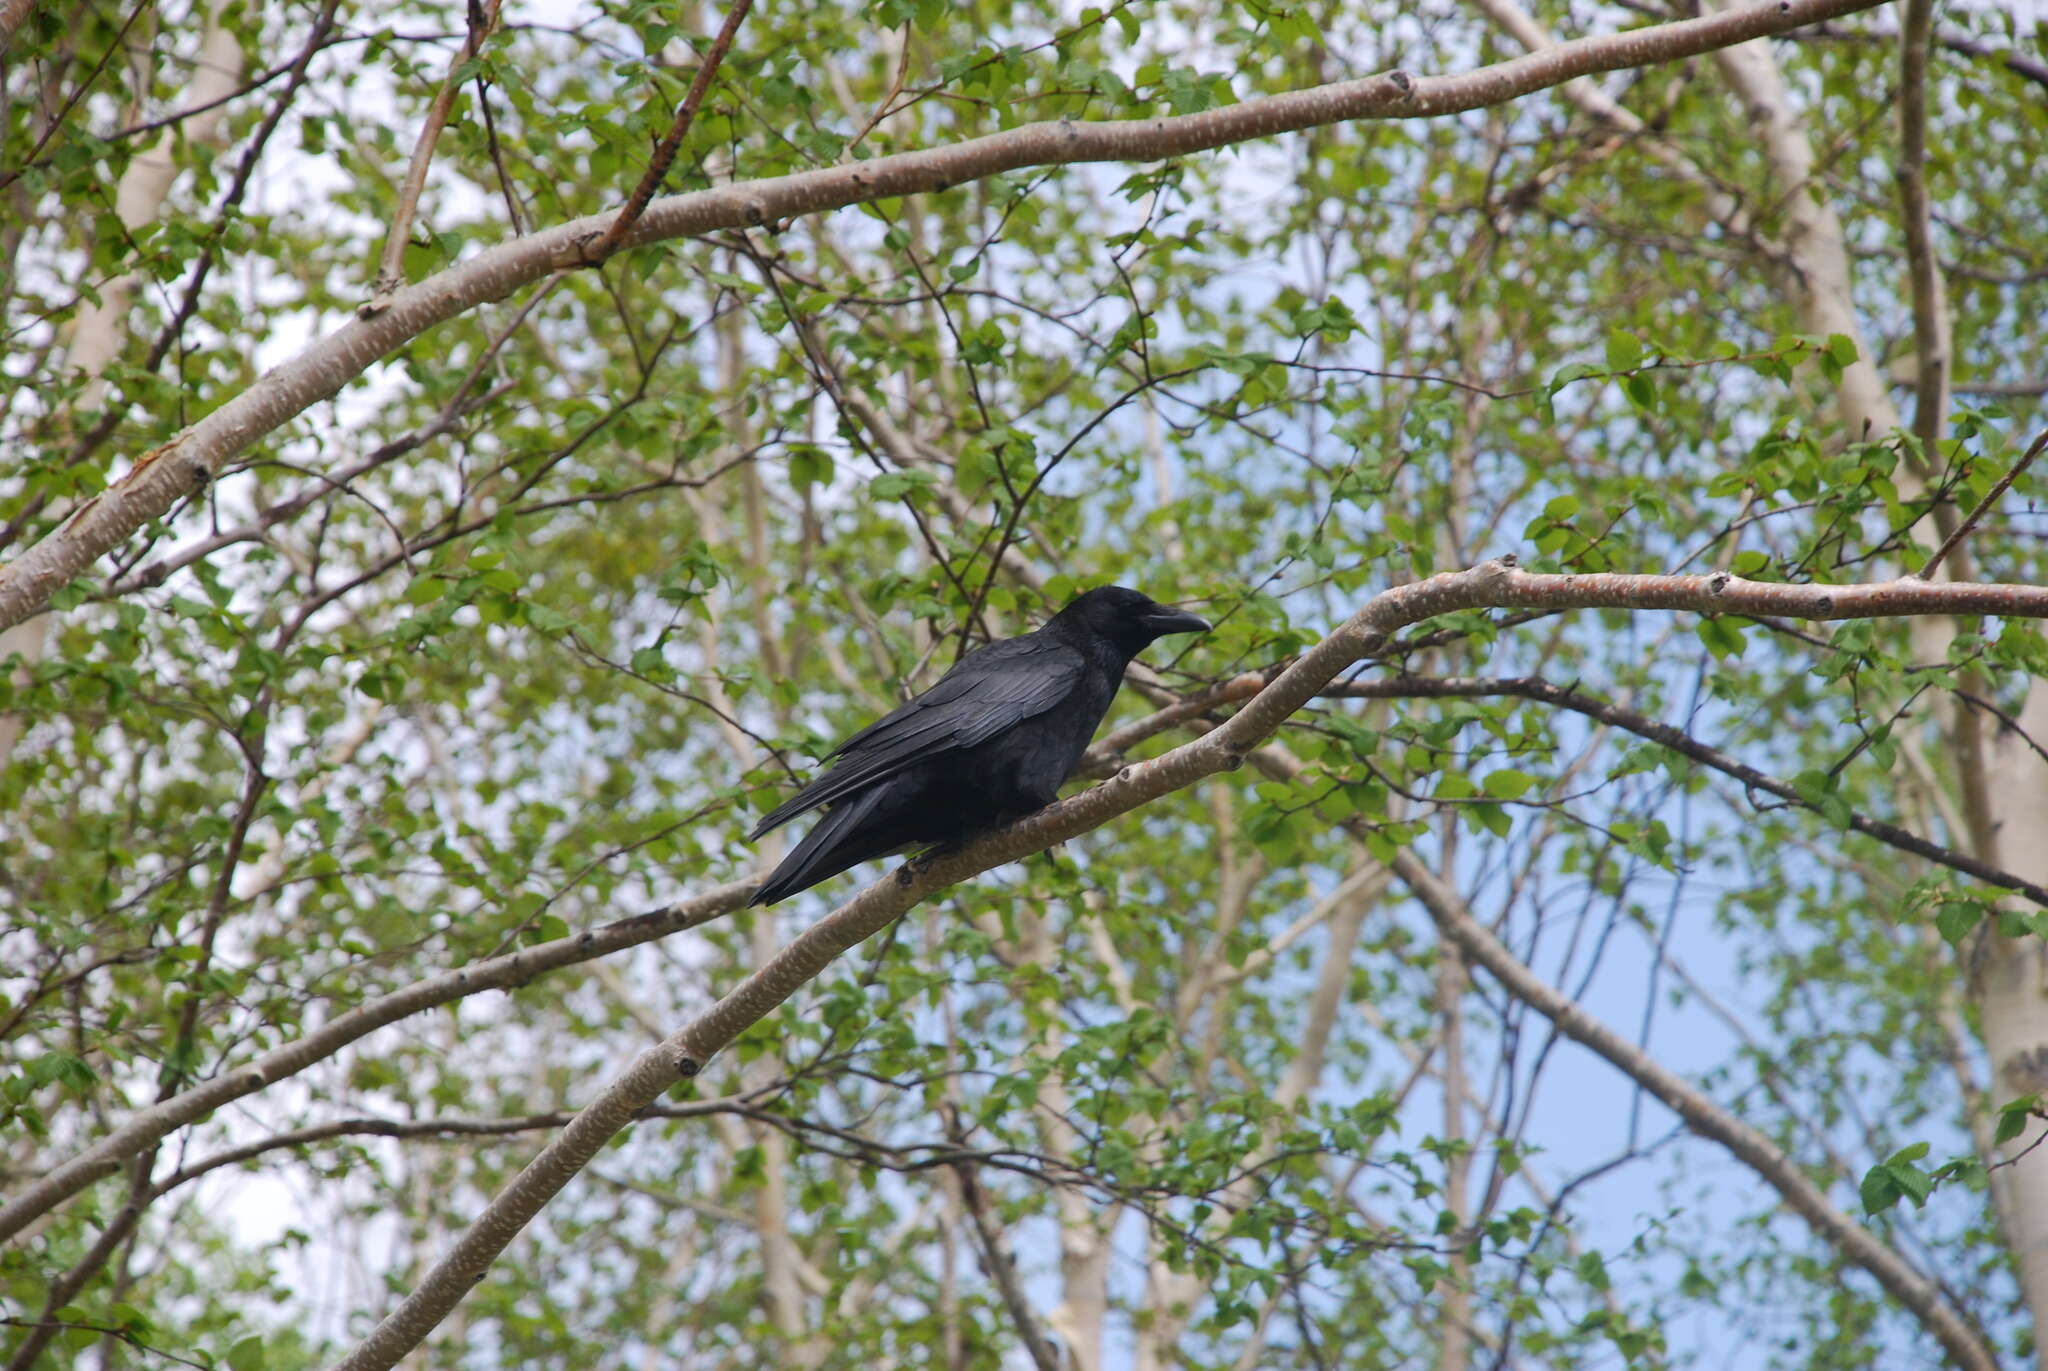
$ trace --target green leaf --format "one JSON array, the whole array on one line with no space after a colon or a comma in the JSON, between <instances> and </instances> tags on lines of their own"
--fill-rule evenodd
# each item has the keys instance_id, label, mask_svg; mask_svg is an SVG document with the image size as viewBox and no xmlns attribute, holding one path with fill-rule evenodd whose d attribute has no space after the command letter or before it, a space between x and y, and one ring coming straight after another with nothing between
<instances>
[{"instance_id":1,"label":"green leaf","mask_svg":"<svg viewBox=\"0 0 2048 1371\"><path fill-rule=\"evenodd\" d=\"M920 493L934 484L936 479L932 472L922 469L908 469L886 472L876 477L869 484L869 490L878 499L892 501L897 500L916 492Z\"/></svg>"},{"instance_id":2,"label":"green leaf","mask_svg":"<svg viewBox=\"0 0 2048 1371\"><path fill-rule=\"evenodd\" d=\"M1508 800L1519 798L1534 786L1537 778L1519 770L1501 769L1490 773L1482 779L1481 786L1485 793L1497 799Z\"/></svg>"},{"instance_id":3,"label":"green leaf","mask_svg":"<svg viewBox=\"0 0 2048 1371\"><path fill-rule=\"evenodd\" d=\"M1950 900L1943 903L1936 913L1936 925L1941 937L1952 946L1957 945L1976 927L1983 917L1984 909L1978 902L1964 900Z\"/></svg>"},{"instance_id":4,"label":"green leaf","mask_svg":"<svg viewBox=\"0 0 2048 1371\"><path fill-rule=\"evenodd\" d=\"M792 486L800 491L831 483L835 470L833 459L827 451L814 445L800 445L791 448L788 472Z\"/></svg>"},{"instance_id":5,"label":"green leaf","mask_svg":"<svg viewBox=\"0 0 2048 1371\"><path fill-rule=\"evenodd\" d=\"M1859 1197L1865 1214L1872 1217L1895 1206L1903 1193L1886 1165L1880 1164L1869 1169L1863 1177L1859 1186Z\"/></svg>"},{"instance_id":6,"label":"green leaf","mask_svg":"<svg viewBox=\"0 0 2048 1371\"><path fill-rule=\"evenodd\" d=\"M1640 364L1643 354L1642 344L1635 335L1625 330L1616 328L1608 333L1606 341L1605 355L1608 370L1618 372L1632 370Z\"/></svg>"},{"instance_id":7,"label":"green leaf","mask_svg":"<svg viewBox=\"0 0 2048 1371\"><path fill-rule=\"evenodd\" d=\"M2040 1094L2030 1094L2007 1102L2000 1107L1993 1140L2001 1145L2021 1136L2026 1130L2032 1117L2043 1107Z\"/></svg>"},{"instance_id":8,"label":"green leaf","mask_svg":"<svg viewBox=\"0 0 2048 1371\"><path fill-rule=\"evenodd\" d=\"M1745 642L1742 624L1726 616L1700 618L1695 624L1696 636L1708 651L1719 657L1741 657Z\"/></svg>"}]
</instances>

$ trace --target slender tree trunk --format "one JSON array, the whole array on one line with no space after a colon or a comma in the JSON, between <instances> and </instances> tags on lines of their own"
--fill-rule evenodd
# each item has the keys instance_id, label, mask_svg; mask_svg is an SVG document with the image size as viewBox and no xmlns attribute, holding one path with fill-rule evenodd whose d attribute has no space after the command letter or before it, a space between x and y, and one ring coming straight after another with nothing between
<instances>
[{"instance_id":1,"label":"slender tree trunk","mask_svg":"<svg viewBox=\"0 0 2048 1371\"><path fill-rule=\"evenodd\" d=\"M1815 192L1813 147L1795 116L1784 82L1766 44L1753 42L1718 51L1714 58L1754 120L1784 199L1789 282L1806 331L1822 336L1840 332L1857 343L1858 359L1845 370L1836 394L1840 416L1850 438L1880 437L1903 426L1853 311L1849 254L1840 219ZM1984 861L2038 879L2048 867L2039 835L2048 832L2048 766L2010 729L1985 743L1978 712L1950 694L1942 711L1964 828L1950 839ZM1975 949L1969 985L1992 1066L1991 1108L2017 1096L2048 1092L2048 983L2040 940L2002 938L1987 924ZM2006 1177L2014 1203L1999 1210L2019 1271L2020 1284L2035 1329L2048 1328L2048 1148L2028 1150L2042 1131L2036 1126L2008 1145ZM1918 661L1943 661L1955 631L1955 620L1929 617L1911 623L1914 654ZM2037 741L2048 737L2048 692L2035 680L2022 709L2022 729ZM1911 461L1900 463L1899 484L1903 499L1925 496L1926 486ZM2048 1371L2048 1338L2037 1338L2037 1366ZM1915 531L1925 545L1936 539L1932 521L1922 521ZM1963 575L1952 556L1942 573ZM1941 319L1922 322L1941 333Z\"/></svg>"},{"instance_id":2,"label":"slender tree trunk","mask_svg":"<svg viewBox=\"0 0 2048 1371\"><path fill-rule=\"evenodd\" d=\"M1991 1063L1990 1106L2025 1095L2048 1095L2048 946L2038 937L2003 938L1987 922L1976 945L1970 985ZM1990 741L1986 784L1993 821L1994 856L2014 872L2038 880L2048 876L2048 769L2029 743L2048 739L2048 694L2036 684L2018 718L2018 729L2002 728ZM2036 1329L2036 1365L2048 1371L2048 1341L2040 1332L2048 1323L2048 1170L2042 1138L2048 1127L2037 1118L2004 1148L2012 1164L2003 1170L2013 1199L2007 1210L2007 1235L2015 1255L2021 1288Z\"/></svg>"}]
</instances>

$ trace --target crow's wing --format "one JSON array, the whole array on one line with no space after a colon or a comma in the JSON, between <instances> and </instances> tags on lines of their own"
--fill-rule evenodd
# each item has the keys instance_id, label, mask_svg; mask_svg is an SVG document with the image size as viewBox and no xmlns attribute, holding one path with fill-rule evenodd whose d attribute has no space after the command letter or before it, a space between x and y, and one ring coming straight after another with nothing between
<instances>
[{"instance_id":1,"label":"crow's wing","mask_svg":"<svg viewBox=\"0 0 2048 1371\"><path fill-rule=\"evenodd\" d=\"M829 756L840 760L763 818L748 838L755 839L810 809L835 802L857 790L943 752L974 747L1023 721L1056 707L1071 694L1087 666L1082 651L1042 632L994 643L967 656L933 687L838 745Z\"/></svg>"}]
</instances>

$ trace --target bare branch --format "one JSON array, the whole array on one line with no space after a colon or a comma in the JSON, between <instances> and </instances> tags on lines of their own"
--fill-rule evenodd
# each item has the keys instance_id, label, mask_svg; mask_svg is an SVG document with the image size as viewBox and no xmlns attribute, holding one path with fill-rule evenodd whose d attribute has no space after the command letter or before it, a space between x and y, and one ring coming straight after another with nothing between
<instances>
[{"instance_id":1,"label":"bare branch","mask_svg":"<svg viewBox=\"0 0 2048 1371\"><path fill-rule=\"evenodd\" d=\"M1764 793L1803 809L1818 809L1789 783L1747 765L1675 727L1566 687L1535 678L1420 678L1403 676L1381 681L1346 682L1323 693L1338 698L1414 698L1516 696L1567 709L1644 738L1739 781L1748 791ZM2048 889L1988 862L1933 842L1896 825L1861 814L1851 814L1848 826L1892 847L2016 893L2048 909Z\"/></svg>"},{"instance_id":2,"label":"bare branch","mask_svg":"<svg viewBox=\"0 0 2048 1371\"><path fill-rule=\"evenodd\" d=\"M952 1169L964 1200L964 1205L982 1252L984 1268L995 1284L1037 1371L1060 1371L1062 1362L1054 1346L1050 1343L1017 1278L1015 1258L989 1211L989 1203L970 1165L958 1163Z\"/></svg>"},{"instance_id":3,"label":"bare branch","mask_svg":"<svg viewBox=\"0 0 2048 1371\"><path fill-rule=\"evenodd\" d=\"M145 1203L153 1201L213 1171L248 1161L273 1151L298 1148L343 1137L370 1136L400 1139L500 1137L562 1127L575 1115L565 1110L532 1115L482 1118L436 1117L397 1120L368 1116L342 1118L265 1137L208 1155L151 1184ZM743 1110L750 1101L784 1087L787 1081L769 1081L765 1087L730 1096L647 1108L640 1117L667 1119L699 1118L731 1110Z\"/></svg>"},{"instance_id":4,"label":"bare branch","mask_svg":"<svg viewBox=\"0 0 2048 1371\"><path fill-rule=\"evenodd\" d=\"M1566 1036L1595 1052L1663 1102L1696 1134L1719 1143L1769 1184L1836 1252L1866 1270L1937 1339L1953 1364L1976 1371L1998 1371L1997 1357L1924 1276L1867 1229L1831 1203L1794 1160L1768 1138L1650 1056L1524 964L1471 913L1460 896L1408 850L1394 855L1394 871L1415 893L1445 936L1521 1001L1545 1016Z\"/></svg>"},{"instance_id":5,"label":"bare branch","mask_svg":"<svg viewBox=\"0 0 2048 1371\"><path fill-rule=\"evenodd\" d=\"M471 0L469 30L463 48L453 57L420 130L385 243L371 298L361 309L369 315L387 308L393 293L404 281L403 256L438 139L449 117L460 86L463 67L475 58L499 24L502 0Z\"/></svg>"}]
</instances>

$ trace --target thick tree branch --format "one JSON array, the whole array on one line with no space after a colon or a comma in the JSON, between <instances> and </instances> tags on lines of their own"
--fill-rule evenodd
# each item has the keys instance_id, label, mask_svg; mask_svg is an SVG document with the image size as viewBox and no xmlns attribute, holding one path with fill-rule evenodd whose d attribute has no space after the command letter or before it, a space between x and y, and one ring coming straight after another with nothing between
<instances>
[{"instance_id":1,"label":"thick tree branch","mask_svg":"<svg viewBox=\"0 0 2048 1371\"><path fill-rule=\"evenodd\" d=\"M1496 561L1382 592L1277 676L1228 721L1158 758L1124 767L1112 779L949 853L914 863L871 885L798 936L701 1015L637 1058L504 1188L392 1313L338 1364L337 1371L385 1371L421 1343L475 1285L518 1233L635 1115L680 1080L694 1077L743 1030L764 1018L849 949L886 927L925 898L971 876L1095 829L1110 820L1205 777L1235 768L1349 665L1380 649L1399 628L1457 610L1516 607L1690 610L1830 619L1941 613L1996 613L2048 618L2048 587L1938 584L1909 580L1858 586L1777 586L1726 576L1533 575ZM1928 1325L1963 1365L1989 1370L1995 1365L1937 1295ZM1910 1293L1926 1283L1865 1233L1858 1251L1882 1281Z\"/></svg>"},{"instance_id":2,"label":"thick tree branch","mask_svg":"<svg viewBox=\"0 0 2048 1371\"><path fill-rule=\"evenodd\" d=\"M1674 61L1876 6L1879 0L1781 0L1646 28L1579 39L1458 75L1425 77L1398 71L1176 117L1093 123L1065 121L1027 125L953 145L669 197L650 206L627 238L628 247L781 220L888 197L942 190L1020 168L1098 162L1152 161L1349 120L1432 117L1501 104L1588 74ZM615 216L606 214L572 222L501 245L393 295L387 309L352 320L260 378L243 392L138 462L57 529L0 571L0 630L43 611L52 592L82 574L107 551L213 479L227 461L409 340L485 301L499 299L559 268L581 266L585 248L604 234Z\"/></svg>"}]
</instances>

